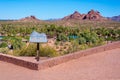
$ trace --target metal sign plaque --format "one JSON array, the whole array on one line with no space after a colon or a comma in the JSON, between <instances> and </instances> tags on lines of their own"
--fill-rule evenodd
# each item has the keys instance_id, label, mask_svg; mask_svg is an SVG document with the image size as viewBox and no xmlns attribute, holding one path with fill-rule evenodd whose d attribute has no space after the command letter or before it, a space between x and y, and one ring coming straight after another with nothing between
<instances>
[{"instance_id":1,"label":"metal sign plaque","mask_svg":"<svg viewBox=\"0 0 120 80\"><path fill-rule=\"evenodd\" d=\"M30 36L30 40L28 41L35 43L42 43L47 42L47 37L45 33L39 33L35 31L33 31Z\"/></svg>"}]
</instances>

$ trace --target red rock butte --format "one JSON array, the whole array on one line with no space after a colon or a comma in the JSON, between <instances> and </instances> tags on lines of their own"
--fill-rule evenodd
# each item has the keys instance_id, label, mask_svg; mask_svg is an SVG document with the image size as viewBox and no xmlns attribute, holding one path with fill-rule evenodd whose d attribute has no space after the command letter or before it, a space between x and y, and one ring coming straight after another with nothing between
<instances>
[{"instance_id":1,"label":"red rock butte","mask_svg":"<svg viewBox=\"0 0 120 80\"><path fill-rule=\"evenodd\" d=\"M76 11L72 14L63 18L62 20L93 20L97 21L95 20L101 21L108 20L108 19L100 15L100 12L92 10L90 11L86 14L81 14L77 11Z\"/></svg>"},{"instance_id":2,"label":"red rock butte","mask_svg":"<svg viewBox=\"0 0 120 80\"><path fill-rule=\"evenodd\" d=\"M36 17L31 15L31 16L23 18L17 21L28 22L36 22L40 21L40 20L36 18Z\"/></svg>"}]
</instances>

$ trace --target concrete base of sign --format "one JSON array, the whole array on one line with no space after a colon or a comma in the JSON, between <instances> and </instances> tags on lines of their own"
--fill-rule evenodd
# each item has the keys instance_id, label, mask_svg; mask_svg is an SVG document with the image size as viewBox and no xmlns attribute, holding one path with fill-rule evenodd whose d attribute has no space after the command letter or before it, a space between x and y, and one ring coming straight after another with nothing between
<instances>
[{"instance_id":1,"label":"concrete base of sign","mask_svg":"<svg viewBox=\"0 0 120 80\"><path fill-rule=\"evenodd\" d=\"M3 61L9 62L17 65L25 67L30 69L37 70L45 69L51 67L52 67L59 64L69 61L75 59L85 56L98 53L101 52L113 49L120 48L120 41L111 43L101 46L96 47L89 49L80 51L73 53L58 57L52 58L48 59L50 58L43 60L41 60L37 62L38 61L32 60L32 61L16 57L13 56L0 53L0 60Z\"/></svg>"}]
</instances>

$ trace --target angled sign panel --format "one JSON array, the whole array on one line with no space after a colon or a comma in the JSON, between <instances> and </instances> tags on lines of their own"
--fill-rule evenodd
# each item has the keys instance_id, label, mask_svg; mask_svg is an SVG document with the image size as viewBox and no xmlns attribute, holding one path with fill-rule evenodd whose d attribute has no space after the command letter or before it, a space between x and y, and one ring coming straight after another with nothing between
<instances>
[{"instance_id":1,"label":"angled sign panel","mask_svg":"<svg viewBox=\"0 0 120 80\"><path fill-rule=\"evenodd\" d=\"M41 34L35 31L33 31L30 36L30 40L28 41L35 43L42 43L47 42L47 37L45 33L41 33Z\"/></svg>"}]
</instances>

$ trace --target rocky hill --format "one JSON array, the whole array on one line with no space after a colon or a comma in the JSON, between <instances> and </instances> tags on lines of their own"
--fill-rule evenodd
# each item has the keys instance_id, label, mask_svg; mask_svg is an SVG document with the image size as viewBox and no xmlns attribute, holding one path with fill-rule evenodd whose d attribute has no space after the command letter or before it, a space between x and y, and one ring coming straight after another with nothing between
<instances>
[{"instance_id":1,"label":"rocky hill","mask_svg":"<svg viewBox=\"0 0 120 80\"><path fill-rule=\"evenodd\" d=\"M77 11L76 11L72 14L63 18L62 20L97 20L102 21L103 20L107 20L107 18L104 18L104 17L100 15L100 12L92 10L90 11L86 14L81 14Z\"/></svg>"},{"instance_id":2,"label":"rocky hill","mask_svg":"<svg viewBox=\"0 0 120 80\"><path fill-rule=\"evenodd\" d=\"M28 22L37 22L41 21L34 16L29 16L24 18L23 18L17 21Z\"/></svg>"},{"instance_id":3,"label":"rocky hill","mask_svg":"<svg viewBox=\"0 0 120 80\"><path fill-rule=\"evenodd\" d=\"M74 12L74 13L70 15L63 18L63 20L76 19L80 20L83 19L84 15L81 14L77 11Z\"/></svg>"}]
</instances>

